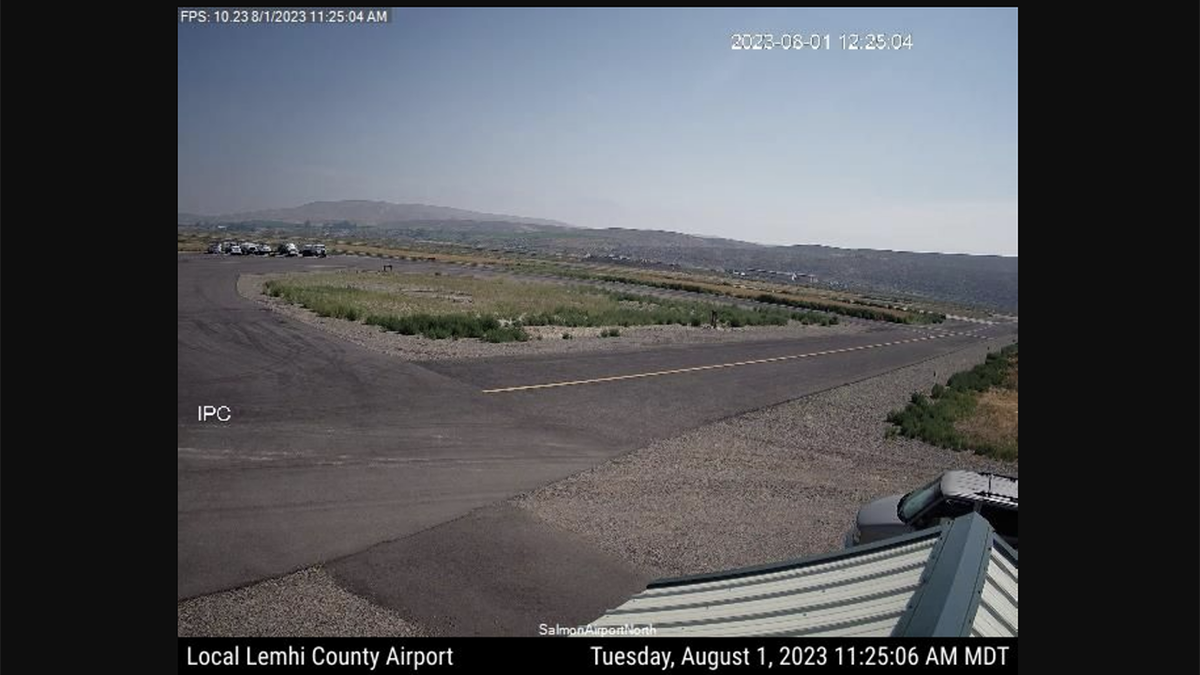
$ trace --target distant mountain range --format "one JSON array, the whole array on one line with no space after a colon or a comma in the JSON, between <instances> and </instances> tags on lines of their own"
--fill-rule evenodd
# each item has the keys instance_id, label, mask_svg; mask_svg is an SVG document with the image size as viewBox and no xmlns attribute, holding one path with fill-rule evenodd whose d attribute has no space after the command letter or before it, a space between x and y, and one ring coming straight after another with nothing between
<instances>
[{"instance_id":1,"label":"distant mountain range","mask_svg":"<svg viewBox=\"0 0 1200 675\"><path fill-rule=\"evenodd\" d=\"M305 223L320 224L331 222L348 222L371 226L418 221L492 221L572 228L565 223L543 219L485 213L447 207L419 204L399 204L382 201L352 200L313 202L296 207L237 213L213 216L179 213L178 224L191 224L195 223L269 221L301 224Z\"/></svg>"},{"instance_id":2,"label":"distant mountain range","mask_svg":"<svg viewBox=\"0 0 1200 675\"><path fill-rule=\"evenodd\" d=\"M1018 258L837 248L817 245L773 246L673 232L617 228L599 229L579 228L558 221L476 212L448 207L355 200L311 203L298 207L212 216L178 213L178 225L223 223L304 224L352 223L387 239L433 241L539 253L563 253L640 264L649 263L734 271L770 271L813 275L822 282L842 286L902 293L1016 312L1018 297Z\"/></svg>"}]
</instances>

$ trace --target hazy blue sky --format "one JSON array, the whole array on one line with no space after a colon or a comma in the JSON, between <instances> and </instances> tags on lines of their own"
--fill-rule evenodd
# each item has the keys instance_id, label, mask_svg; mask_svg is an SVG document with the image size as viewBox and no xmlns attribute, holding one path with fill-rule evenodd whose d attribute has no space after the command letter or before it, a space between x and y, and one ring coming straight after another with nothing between
<instances>
[{"instance_id":1,"label":"hazy blue sky","mask_svg":"<svg viewBox=\"0 0 1200 675\"><path fill-rule=\"evenodd\" d=\"M1017 11L1000 9L528 10L395 10L391 25L252 26L178 25L178 210L206 214L294 206L314 200L365 199L423 203L556 219L583 226L663 229L777 244L816 243L840 246L1013 255L1017 253ZM733 51L730 36L736 32L830 34L829 51ZM842 51L838 36L849 32L911 33L913 49L899 52Z\"/></svg>"}]
</instances>

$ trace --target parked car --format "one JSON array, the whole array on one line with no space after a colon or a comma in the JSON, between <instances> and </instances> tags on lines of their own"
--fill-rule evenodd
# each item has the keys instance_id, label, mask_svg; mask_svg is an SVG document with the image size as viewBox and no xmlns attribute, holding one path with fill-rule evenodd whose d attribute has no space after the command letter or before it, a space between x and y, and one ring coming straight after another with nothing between
<instances>
[{"instance_id":1,"label":"parked car","mask_svg":"<svg viewBox=\"0 0 1200 675\"><path fill-rule=\"evenodd\" d=\"M311 244L305 244L301 250L302 257L326 257L327 253L324 244Z\"/></svg>"},{"instance_id":2,"label":"parked car","mask_svg":"<svg viewBox=\"0 0 1200 675\"><path fill-rule=\"evenodd\" d=\"M218 254L222 253L222 245L219 243L212 243L207 247L206 253L211 254Z\"/></svg>"},{"instance_id":3,"label":"parked car","mask_svg":"<svg viewBox=\"0 0 1200 675\"><path fill-rule=\"evenodd\" d=\"M1018 478L996 474L967 471L948 471L928 484L906 494L881 498L863 506L858 512L854 528L846 536L847 547L889 538L903 533L934 527L946 519L951 519L975 511L988 520L997 533L1013 548L1017 549L1018 519Z\"/></svg>"},{"instance_id":4,"label":"parked car","mask_svg":"<svg viewBox=\"0 0 1200 675\"><path fill-rule=\"evenodd\" d=\"M241 245L235 244L231 246L230 255L243 255L243 251Z\"/></svg>"}]
</instances>

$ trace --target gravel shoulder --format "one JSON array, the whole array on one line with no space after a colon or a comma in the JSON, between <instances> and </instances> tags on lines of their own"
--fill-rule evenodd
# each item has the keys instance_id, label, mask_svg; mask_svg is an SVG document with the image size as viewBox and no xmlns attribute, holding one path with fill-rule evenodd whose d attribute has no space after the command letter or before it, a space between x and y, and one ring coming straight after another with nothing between
<instances>
[{"instance_id":1,"label":"gravel shoulder","mask_svg":"<svg viewBox=\"0 0 1200 675\"><path fill-rule=\"evenodd\" d=\"M524 343L487 343L477 339L437 340L386 332L375 326L339 319L318 317L313 312L262 293L262 284L268 279L283 275L242 274L238 277L237 288L240 295L281 314L316 327L362 347L410 361L422 361L530 355L633 351L648 347L678 344L703 344L771 340L857 333L865 331L863 325L844 322L834 326L812 326L793 322L786 326L762 326L727 329L697 328L682 326L640 326L621 328L619 338L600 338L601 327L568 328L544 326L526 328L534 338ZM570 333L573 339L563 339L563 333Z\"/></svg>"},{"instance_id":2,"label":"gravel shoulder","mask_svg":"<svg viewBox=\"0 0 1200 675\"><path fill-rule=\"evenodd\" d=\"M885 437L887 411L902 407L914 390L927 389L950 374L982 362L988 347L980 345L869 380L718 422L650 446L512 500L547 523L565 529L629 563L662 576L686 575L760 564L839 550L859 506L875 498L909 491L949 468L991 470L1016 476L1018 465L943 449L910 439Z\"/></svg>"},{"instance_id":3,"label":"gravel shoulder","mask_svg":"<svg viewBox=\"0 0 1200 675\"><path fill-rule=\"evenodd\" d=\"M427 635L422 628L383 608L345 590L322 568L314 567L245 587L191 599L178 604L178 637L411 637Z\"/></svg>"}]
</instances>

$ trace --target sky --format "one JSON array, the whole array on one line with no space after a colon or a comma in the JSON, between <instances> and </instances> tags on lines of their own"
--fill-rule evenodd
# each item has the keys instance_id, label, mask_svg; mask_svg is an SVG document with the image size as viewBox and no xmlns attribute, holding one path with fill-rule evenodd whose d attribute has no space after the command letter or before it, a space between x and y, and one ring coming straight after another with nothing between
<instances>
[{"instance_id":1,"label":"sky","mask_svg":"<svg viewBox=\"0 0 1200 675\"><path fill-rule=\"evenodd\" d=\"M657 229L771 244L822 244L841 247L1017 255L1017 9L596 9L393 9L389 25L227 25L183 23L178 26L178 211L209 215L294 206L318 200L362 199L429 204L558 220L579 226ZM733 50L734 33L829 35L828 50ZM841 34L911 34L911 49L876 51L842 49Z\"/></svg>"}]
</instances>

